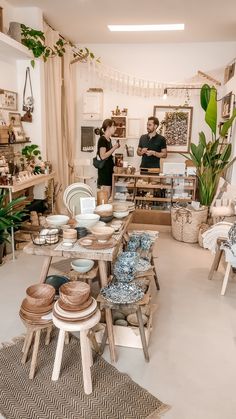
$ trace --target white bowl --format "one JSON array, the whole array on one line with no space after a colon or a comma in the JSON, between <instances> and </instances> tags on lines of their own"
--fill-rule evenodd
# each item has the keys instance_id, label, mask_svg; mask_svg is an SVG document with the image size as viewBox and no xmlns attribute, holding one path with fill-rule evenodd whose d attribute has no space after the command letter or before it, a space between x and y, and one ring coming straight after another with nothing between
<instances>
[{"instance_id":1,"label":"white bowl","mask_svg":"<svg viewBox=\"0 0 236 419\"><path fill-rule=\"evenodd\" d=\"M99 215L95 214L79 214L75 216L75 218L77 222L79 227L88 227L88 228L93 226L99 221L100 217Z\"/></svg>"},{"instance_id":2,"label":"white bowl","mask_svg":"<svg viewBox=\"0 0 236 419\"><path fill-rule=\"evenodd\" d=\"M86 273L92 269L94 265L94 261L90 260L82 259L76 259L71 262L71 266L74 271L81 273Z\"/></svg>"},{"instance_id":3,"label":"white bowl","mask_svg":"<svg viewBox=\"0 0 236 419\"><path fill-rule=\"evenodd\" d=\"M117 212L114 211L113 214L114 217L120 219L125 217L129 215L129 211Z\"/></svg>"},{"instance_id":4,"label":"white bowl","mask_svg":"<svg viewBox=\"0 0 236 419\"><path fill-rule=\"evenodd\" d=\"M65 215L53 215L46 217L46 220L49 226L52 227L58 227L67 224L69 220L69 217Z\"/></svg>"}]
</instances>

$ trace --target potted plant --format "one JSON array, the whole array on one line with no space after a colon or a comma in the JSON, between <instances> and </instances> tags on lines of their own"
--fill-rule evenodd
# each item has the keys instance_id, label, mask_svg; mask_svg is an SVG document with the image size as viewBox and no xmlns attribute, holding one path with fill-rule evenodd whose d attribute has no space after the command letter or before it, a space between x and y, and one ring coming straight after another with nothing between
<instances>
[{"instance_id":1,"label":"potted plant","mask_svg":"<svg viewBox=\"0 0 236 419\"><path fill-rule=\"evenodd\" d=\"M22 207L22 203L25 199L25 197L21 197L13 200L6 204L4 203L6 195L1 194L0 197L0 265L2 264L2 260L3 256L5 242L9 241L9 235L11 231L11 227L20 227L22 220L22 218L26 215Z\"/></svg>"},{"instance_id":2,"label":"potted plant","mask_svg":"<svg viewBox=\"0 0 236 419\"><path fill-rule=\"evenodd\" d=\"M36 158L37 159L40 161L42 160L41 153L41 152L38 145L34 144L32 144L24 147L21 151L22 157L21 156L21 161L24 162L26 161L26 169L35 173L40 173L41 171L41 167L38 162L37 164Z\"/></svg>"},{"instance_id":3,"label":"potted plant","mask_svg":"<svg viewBox=\"0 0 236 419\"><path fill-rule=\"evenodd\" d=\"M218 129L217 116L217 89L206 84L202 86L200 95L202 108L205 112L205 120L211 131L211 139L207 140L204 132L199 132L199 140L198 144L191 143L190 148L190 156L182 155L186 158L191 160L196 168L196 174L198 179L199 197L200 203L206 206L210 206L215 195L219 179L223 174L236 159L230 160L232 148L231 143L225 143L224 140L236 116L236 109L233 110L232 117L228 120Z\"/></svg>"}]
</instances>

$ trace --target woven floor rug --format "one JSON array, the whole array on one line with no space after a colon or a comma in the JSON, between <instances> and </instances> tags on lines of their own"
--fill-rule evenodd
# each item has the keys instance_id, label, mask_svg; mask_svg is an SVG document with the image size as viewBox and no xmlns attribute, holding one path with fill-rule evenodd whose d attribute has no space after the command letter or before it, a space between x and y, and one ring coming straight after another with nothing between
<instances>
[{"instance_id":1,"label":"woven floor rug","mask_svg":"<svg viewBox=\"0 0 236 419\"><path fill-rule=\"evenodd\" d=\"M38 356L37 369L34 381L28 378L31 356L25 366L20 363L22 355L21 351L23 343L22 339L16 343L3 347L0 351L0 413L7 419L130 419L159 418L161 413L167 410L167 406L131 380L129 376L120 372L101 357L97 357L92 369L93 392L90 396L84 395L79 341L76 337L72 337L69 345L64 346L63 358L60 377L57 382L52 382L51 378L57 340L55 335L48 347L41 343Z\"/></svg>"}]
</instances>

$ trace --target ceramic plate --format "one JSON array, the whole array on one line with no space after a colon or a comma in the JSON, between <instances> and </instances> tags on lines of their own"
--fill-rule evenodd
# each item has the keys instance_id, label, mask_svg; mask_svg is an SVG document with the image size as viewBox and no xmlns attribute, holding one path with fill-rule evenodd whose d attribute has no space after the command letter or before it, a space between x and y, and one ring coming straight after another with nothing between
<instances>
[{"instance_id":1,"label":"ceramic plate","mask_svg":"<svg viewBox=\"0 0 236 419\"><path fill-rule=\"evenodd\" d=\"M143 258L140 258L137 265L137 271L140 272L144 272L150 269L151 267L151 265L149 261Z\"/></svg>"},{"instance_id":2,"label":"ceramic plate","mask_svg":"<svg viewBox=\"0 0 236 419\"><path fill-rule=\"evenodd\" d=\"M54 311L59 315L66 318L72 318L70 319L76 318L78 319L88 315L96 309L97 305L97 303L95 299L93 297L93 301L92 303L87 309L80 311L76 312L72 312L66 311L59 307L58 301L56 302L55 303L54 307Z\"/></svg>"},{"instance_id":3,"label":"ceramic plate","mask_svg":"<svg viewBox=\"0 0 236 419\"><path fill-rule=\"evenodd\" d=\"M72 184L67 187L64 192L63 197L63 201L66 207L68 195L70 194L70 192L76 189L80 189L88 191L91 195L92 197L93 193L93 192L91 188L87 185L86 184L77 182L77 183Z\"/></svg>"},{"instance_id":4,"label":"ceramic plate","mask_svg":"<svg viewBox=\"0 0 236 419\"><path fill-rule=\"evenodd\" d=\"M134 303L138 301L143 298L144 294L144 292L139 287L134 284L128 283L118 283L114 284L111 284L101 290L101 293L104 298L109 301L116 304L129 304Z\"/></svg>"},{"instance_id":5,"label":"ceramic plate","mask_svg":"<svg viewBox=\"0 0 236 419\"><path fill-rule=\"evenodd\" d=\"M71 213L73 213L73 207L74 209L74 214L76 215L81 213L80 200L80 198L85 197L91 197L91 194L90 196L89 192L82 190L77 190L70 196L66 206Z\"/></svg>"}]
</instances>

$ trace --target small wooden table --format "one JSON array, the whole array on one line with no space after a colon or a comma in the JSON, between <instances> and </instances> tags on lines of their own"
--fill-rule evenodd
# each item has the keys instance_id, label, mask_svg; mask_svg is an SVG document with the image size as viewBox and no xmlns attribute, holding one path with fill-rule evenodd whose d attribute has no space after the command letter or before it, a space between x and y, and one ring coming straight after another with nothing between
<instances>
[{"instance_id":1,"label":"small wooden table","mask_svg":"<svg viewBox=\"0 0 236 419\"><path fill-rule=\"evenodd\" d=\"M12 185L0 185L0 188L9 192L9 201L12 202L12 195L14 192L18 192L31 187L31 186L35 186L46 182L50 180L53 180L53 189L54 187L54 182L55 172L51 173L47 175L45 174L41 174L35 175L27 179ZM11 227L11 235L12 253L12 257L14 261L15 259L15 252L14 233L14 229L15 228ZM53 210L54 205L53 198L53 193L52 195L52 212Z\"/></svg>"},{"instance_id":2,"label":"small wooden table","mask_svg":"<svg viewBox=\"0 0 236 419\"><path fill-rule=\"evenodd\" d=\"M116 239L117 243L114 248L103 250L89 250L80 246L78 251L72 251L56 250L58 243L56 245L44 246L39 246L35 245L31 242L24 247L24 252L28 254L40 256L44 256L45 258L40 275L40 283L45 282L51 263L53 257L78 258L93 260L98 261L98 265L101 283L101 286L104 287L108 284L109 280L107 263L114 261L118 253L125 233L132 219L132 214L124 219L123 227L119 234L112 236ZM112 362L116 362L116 357L114 340L111 309L107 308L105 310L109 344L111 360Z\"/></svg>"}]
</instances>

